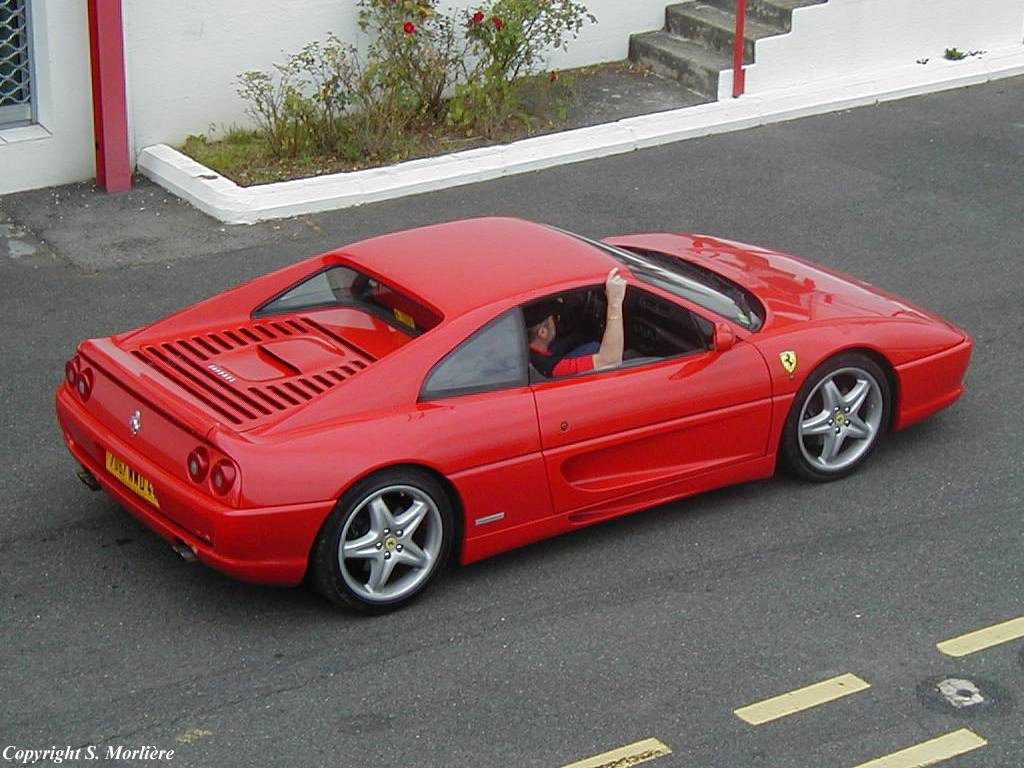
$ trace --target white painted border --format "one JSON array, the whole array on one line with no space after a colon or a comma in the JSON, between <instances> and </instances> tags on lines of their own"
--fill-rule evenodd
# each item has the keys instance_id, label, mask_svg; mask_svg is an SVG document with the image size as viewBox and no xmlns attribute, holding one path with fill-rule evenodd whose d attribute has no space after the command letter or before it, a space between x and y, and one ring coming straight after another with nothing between
<instances>
[{"instance_id":1,"label":"white painted border","mask_svg":"<svg viewBox=\"0 0 1024 768\"><path fill-rule=\"evenodd\" d=\"M774 91L617 121L612 123L522 140L514 143L407 162L386 167L243 188L162 143L140 151L138 169L161 186L225 223L242 224L338 209L507 176L627 152L668 143L965 86L1024 74L1024 47L1017 45L958 62L933 61L926 65L914 65L808 87ZM721 76L731 84L731 71Z\"/></svg>"}]
</instances>

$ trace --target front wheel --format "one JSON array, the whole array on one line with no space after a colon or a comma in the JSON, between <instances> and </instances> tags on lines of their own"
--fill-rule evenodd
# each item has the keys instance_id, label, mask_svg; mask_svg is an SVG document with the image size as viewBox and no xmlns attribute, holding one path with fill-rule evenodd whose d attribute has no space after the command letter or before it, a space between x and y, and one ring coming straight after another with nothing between
<instances>
[{"instance_id":1,"label":"front wheel","mask_svg":"<svg viewBox=\"0 0 1024 768\"><path fill-rule=\"evenodd\" d=\"M888 425L891 406L891 392L885 373L873 360L861 354L846 353L829 360L811 375L799 391L786 423L781 450L783 462L790 471L806 479L817 481L830 481L848 475L864 462L876 447Z\"/></svg>"},{"instance_id":2,"label":"front wheel","mask_svg":"<svg viewBox=\"0 0 1024 768\"><path fill-rule=\"evenodd\" d=\"M422 471L397 469L380 472L361 481L345 493L320 532L313 552L311 574L314 587L332 602L364 612L381 612L402 606L422 591L447 560L452 545L453 513L447 494L434 478Z\"/></svg>"}]
</instances>

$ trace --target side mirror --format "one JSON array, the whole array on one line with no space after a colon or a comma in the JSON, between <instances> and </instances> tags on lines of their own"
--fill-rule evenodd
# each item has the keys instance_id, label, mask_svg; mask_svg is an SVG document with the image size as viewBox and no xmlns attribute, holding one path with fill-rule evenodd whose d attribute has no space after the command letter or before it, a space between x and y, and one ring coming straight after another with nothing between
<instances>
[{"instance_id":1,"label":"side mirror","mask_svg":"<svg viewBox=\"0 0 1024 768\"><path fill-rule=\"evenodd\" d=\"M720 322L715 324L714 337L714 346L716 351L721 353L727 351L735 346L736 340L735 334L730 325Z\"/></svg>"}]
</instances>

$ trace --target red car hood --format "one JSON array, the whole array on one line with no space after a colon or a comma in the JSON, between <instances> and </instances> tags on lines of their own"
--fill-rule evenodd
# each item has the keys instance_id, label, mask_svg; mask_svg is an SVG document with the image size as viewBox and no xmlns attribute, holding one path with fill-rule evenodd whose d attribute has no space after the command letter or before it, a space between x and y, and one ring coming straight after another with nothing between
<instances>
[{"instance_id":1,"label":"red car hood","mask_svg":"<svg viewBox=\"0 0 1024 768\"><path fill-rule=\"evenodd\" d=\"M880 316L949 324L924 310L860 280L805 261L799 258L748 244L700 235L680 234L645 234L611 238L606 241L619 247L647 249L676 256L710 269L750 290L769 310L764 330L774 330L794 324L845 317Z\"/></svg>"}]
</instances>

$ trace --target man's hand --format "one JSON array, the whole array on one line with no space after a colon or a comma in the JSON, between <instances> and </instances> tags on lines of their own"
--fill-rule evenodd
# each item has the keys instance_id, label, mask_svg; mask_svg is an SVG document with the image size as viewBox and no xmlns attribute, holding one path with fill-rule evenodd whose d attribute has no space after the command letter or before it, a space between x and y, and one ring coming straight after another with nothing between
<instances>
[{"instance_id":1,"label":"man's hand","mask_svg":"<svg viewBox=\"0 0 1024 768\"><path fill-rule=\"evenodd\" d=\"M609 315L617 314L621 316L621 311L627 284L624 278L619 275L619 268L615 267L609 273L606 279L605 289L608 305Z\"/></svg>"}]
</instances>

